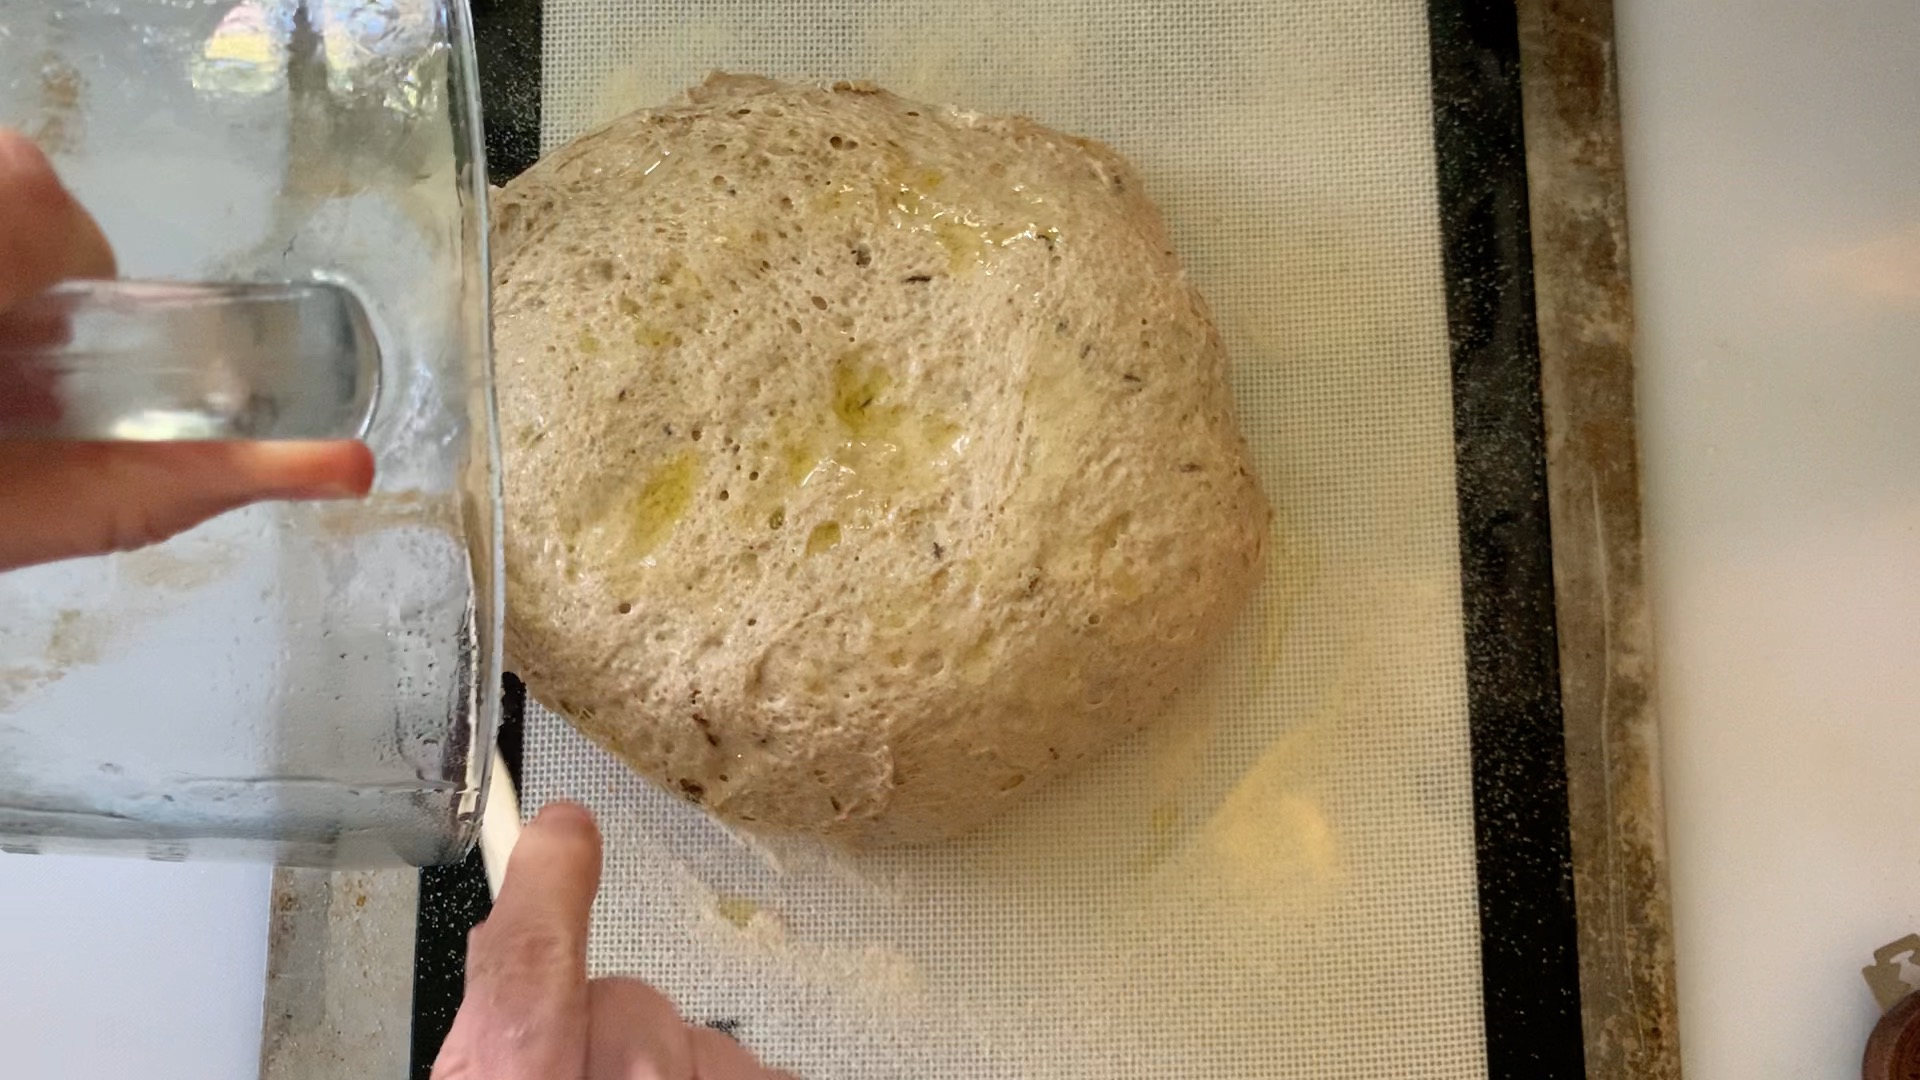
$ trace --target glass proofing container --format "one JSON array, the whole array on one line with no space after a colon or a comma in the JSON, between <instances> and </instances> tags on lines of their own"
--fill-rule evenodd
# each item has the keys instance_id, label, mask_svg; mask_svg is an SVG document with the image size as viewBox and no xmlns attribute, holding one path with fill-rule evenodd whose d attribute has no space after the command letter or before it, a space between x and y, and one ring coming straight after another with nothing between
<instances>
[{"instance_id":1,"label":"glass proofing container","mask_svg":"<svg viewBox=\"0 0 1920 1080\"><path fill-rule=\"evenodd\" d=\"M488 349L484 174L468 12L461 0L10 0L0 21L0 124L27 131L102 225L132 286L75 292L73 347L58 361L74 402L68 429L14 430L5 437L176 439L361 435L375 453L379 478L365 502L263 505L227 515L154 548L0 574L0 848L138 851L155 858L258 857L311 865L427 864L458 859L473 842L496 717L501 613L498 478Z\"/></svg>"}]
</instances>

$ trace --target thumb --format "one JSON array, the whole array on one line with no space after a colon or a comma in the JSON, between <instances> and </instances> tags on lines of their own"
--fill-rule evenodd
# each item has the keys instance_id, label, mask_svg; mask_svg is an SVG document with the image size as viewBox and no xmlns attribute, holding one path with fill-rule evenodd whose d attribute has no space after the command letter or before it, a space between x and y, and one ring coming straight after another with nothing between
<instances>
[{"instance_id":1,"label":"thumb","mask_svg":"<svg viewBox=\"0 0 1920 1080\"><path fill-rule=\"evenodd\" d=\"M586 972L588 924L601 870L600 835L586 810L565 803L547 806L524 831L511 856L504 886L489 916L470 936L465 976L465 997L433 1069L435 1080L577 1080L586 1074L589 1002Z\"/></svg>"},{"instance_id":2,"label":"thumb","mask_svg":"<svg viewBox=\"0 0 1920 1080\"><path fill-rule=\"evenodd\" d=\"M365 495L372 483L374 467L370 451L358 442L81 443L0 439L0 547L0 570L71 557L122 551L156 543L228 510L265 500L345 498Z\"/></svg>"}]
</instances>

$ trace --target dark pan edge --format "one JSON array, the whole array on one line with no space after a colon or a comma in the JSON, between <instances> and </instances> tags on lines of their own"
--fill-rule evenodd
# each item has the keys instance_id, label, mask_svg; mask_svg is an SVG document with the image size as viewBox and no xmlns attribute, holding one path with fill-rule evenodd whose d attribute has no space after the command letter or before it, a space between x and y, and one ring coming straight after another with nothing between
<instances>
[{"instance_id":1,"label":"dark pan edge","mask_svg":"<svg viewBox=\"0 0 1920 1080\"><path fill-rule=\"evenodd\" d=\"M1527 178L1520 96L1520 46L1513 7L1465 0L1429 0L1436 152L1453 378L1457 478L1479 890L1483 1003L1489 1075L1497 1080L1568 1080L1584 1075L1579 975L1543 421L1529 239Z\"/></svg>"}]
</instances>

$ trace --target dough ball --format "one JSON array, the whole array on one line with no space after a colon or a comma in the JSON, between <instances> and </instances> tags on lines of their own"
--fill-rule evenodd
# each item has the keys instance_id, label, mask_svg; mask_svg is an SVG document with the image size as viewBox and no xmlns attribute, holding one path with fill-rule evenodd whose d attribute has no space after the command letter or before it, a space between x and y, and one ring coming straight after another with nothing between
<instances>
[{"instance_id":1,"label":"dough ball","mask_svg":"<svg viewBox=\"0 0 1920 1080\"><path fill-rule=\"evenodd\" d=\"M1235 615L1258 577L1269 516L1234 420L1221 341L1133 170L1110 149L1027 121L917 104L862 84L807 87L718 75L671 107L629 114L563 147L506 186L495 202L495 330L507 493L508 654L533 694L641 773L728 820L867 843L932 841L965 831L1153 717Z\"/></svg>"}]
</instances>

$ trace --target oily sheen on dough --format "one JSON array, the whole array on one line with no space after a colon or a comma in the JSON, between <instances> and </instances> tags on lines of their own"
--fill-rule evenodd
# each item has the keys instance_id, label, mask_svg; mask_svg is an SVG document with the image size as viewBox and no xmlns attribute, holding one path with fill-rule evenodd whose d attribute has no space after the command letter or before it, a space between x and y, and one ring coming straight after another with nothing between
<instances>
[{"instance_id":1,"label":"oily sheen on dough","mask_svg":"<svg viewBox=\"0 0 1920 1080\"><path fill-rule=\"evenodd\" d=\"M1239 609L1258 575L1269 516L1232 414L1223 346L1134 173L1111 149L1021 120L916 104L860 83L813 88L718 75L671 107L627 115L563 147L511 182L495 200L495 335L507 489L508 655L534 695L645 776L733 821L866 843L923 842L961 833L1157 714Z\"/></svg>"}]
</instances>

